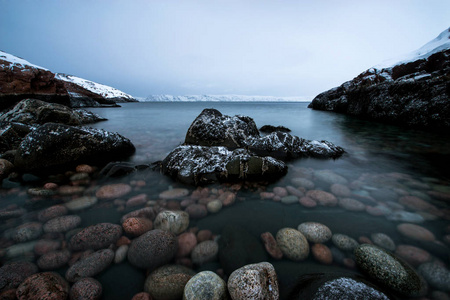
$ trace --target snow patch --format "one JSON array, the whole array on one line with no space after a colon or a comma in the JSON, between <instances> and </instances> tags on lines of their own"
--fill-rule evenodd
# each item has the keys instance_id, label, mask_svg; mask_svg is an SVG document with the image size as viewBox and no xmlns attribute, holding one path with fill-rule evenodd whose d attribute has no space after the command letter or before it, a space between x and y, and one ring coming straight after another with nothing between
<instances>
[{"instance_id":1,"label":"snow patch","mask_svg":"<svg viewBox=\"0 0 450 300\"><path fill-rule=\"evenodd\" d=\"M26 60L16 56L10 54L0 50L0 59L3 60L10 62L13 65L10 67L15 66L22 68L27 67L41 69L47 71L49 70L47 69L42 67L31 63Z\"/></svg>"}]
</instances>

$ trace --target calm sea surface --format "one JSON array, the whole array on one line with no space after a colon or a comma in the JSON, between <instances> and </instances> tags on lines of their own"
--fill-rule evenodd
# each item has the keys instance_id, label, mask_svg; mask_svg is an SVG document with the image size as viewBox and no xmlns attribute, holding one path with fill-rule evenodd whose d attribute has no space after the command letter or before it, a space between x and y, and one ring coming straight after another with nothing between
<instances>
[{"instance_id":1,"label":"calm sea surface","mask_svg":"<svg viewBox=\"0 0 450 300\"><path fill-rule=\"evenodd\" d=\"M449 216L450 202L435 194L450 196L450 136L435 134L374 123L334 113L315 111L307 108L307 103L198 103L133 103L121 104L122 108L95 108L90 110L109 119L90 126L120 133L130 139L137 148L137 153L129 160L135 164L148 164L161 160L174 148L183 142L188 128L194 119L206 108L215 108L227 115L245 115L253 118L259 128L264 125L281 125L292 129L291 134L307 139L327 140L344 148L347 152L342 158L335 160L303 159L289 162L289 173L280 180L267 186L245 186L236 193L236 202L218 212L199 219L192 219L189 227L211 230L214 235L221 236L223 228L229 225L239 226L260 242L261 233L270 232L275 236L278 230L287 227L296 228L303 222L319 222L328 226L333 233L341 233L358 240L361 236L371 238L373 234L383 233L389 236L396 245L413 245L425 250L449 267L449 254L443 238L449 234ZM310 255L305 261L295 262L287 259L277 260L267 257L268 261L274 265L280 282L281 293L284 298L299 276L310 273L325 272L357 272L352 263L352 254L337 250L330 241L325 244L331 248L335 248L333 265L322 265ZM334 193L339 200L350 198L362 204L362 208L353 202L331 207L319 205L311 209L299 203L286 204L272 199L262 199L261 192L272 192L275 187L297 186L298 178L308 179L315 187L302 188L304 193L311 189L321 190ZM133 268L127 262L112 266L96 277L104 286L104 299L130 299L133 294L142 291L146 272ZM101 203L79 213L82 220L81 227L103 222L120 223L120 217L131 209L123 211L118 203L110 204ZM187 188L191 193L196 188L183 186L155 173L148 177L145 185L132 193L146 193L151 200L157 200L160 192L176 187ZM414 223L431 231L435 236L436 242L420 241L400 233L396 226L402 223ZM193 268L197 271L227 268L216 261ZM22 197L18 204L37 211L44 207L29 206L27 197ZM400 198L408 195L420 199L417 203L411 203ZM7 201L0 209L14 202L13 196L6 196ZM216 185L210 187L211 193L224 187ZM340 192L336 189L343 186L351 193ZM89 188L95 188L96 182L91 182ZM426 202L430 206L421 206L421 201ZM129 183L130 179L124 178L120 180ZM5 234L10 230L3 226ZM56 201L43 206L54 205ZM59 270L62 275L66 268Z\"/></svg>"}]
</instances>

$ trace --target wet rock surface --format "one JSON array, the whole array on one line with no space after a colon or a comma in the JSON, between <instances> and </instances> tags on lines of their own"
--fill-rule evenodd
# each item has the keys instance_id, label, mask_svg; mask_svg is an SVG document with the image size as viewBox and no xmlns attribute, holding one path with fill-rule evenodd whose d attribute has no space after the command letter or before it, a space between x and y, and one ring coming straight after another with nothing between
<instances>
[{"instance_id":1,"label":"wet rock surface","mask_svg":"<svg viewBox=\"0 0 450 300\"><path fill-rule=\"evenodd\" d=\"M17 288L16 295L19 300L39 300L43 299L62 300L67 299L69 292L69 285L59 274L51 272L46 272L42 273L38 273L30 276Z\"/></svg>"}]
</instances>

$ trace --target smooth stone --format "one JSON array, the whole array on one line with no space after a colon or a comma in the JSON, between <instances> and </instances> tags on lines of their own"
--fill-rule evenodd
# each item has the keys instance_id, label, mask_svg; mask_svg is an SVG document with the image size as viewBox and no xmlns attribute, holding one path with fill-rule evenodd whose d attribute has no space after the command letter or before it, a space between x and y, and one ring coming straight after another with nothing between
<instances>
[{"instance_id":1,"label":"smooth stone","mask_svg":"<svg viewBox=\"0 0 450 300\"><path fill-rule=\"evenodd\" d=\"M38 219L39 221L44 223L51 219L65 215L68 213L68 209L65 206L61 205L55 205L42 210L38 213Z\"/></svg>"},{"instance_id":2,"label":"smooth stone","mask_svg":"<svg viewBox=\"0 0 450 300\"><path fill-rule=\"evenodd\" d=\"M261 239L263 240L264 246L269 255L275 259L280 260L283 256L283 254L276 240L270 232L266 232L261 234Z\"/></svg>"},{"instance_id":3,"label":"smooth stone","mask_svg":"<svg viewBox=\"0 0 450 300\"><path fill-rule=\"evenodd\" d=\"M124 262L127 256L128 251L129 247L128 245L120 245L115 252L114 261L115 264L118 264Z\"/></svg>"},{"instance_id":4,"label":"smooth stone","mask_svg":"<svg viewBox=\"0 0 450 300\"><path fill-rule=\"evenodd\" d=\"M82 278L88 277L92 277L98 274L104 270L109 267L113 260L115 255L113 251L109 249L103 249L93 253L82 260L78 261L74 264L66 271L65 278L70 282L75 282Z\"/></svg>"},{"instance_id":5,"label":"smooth stone","mask_svg":"<svg viewBox=\"0 0 450 300\"><path fill-rule=\"evenodd\" d=\"M174 188L165 191L159 194L159 198L165 200L169 200L181 198L186 196L189 195L189 190L182 188Z\"/></svg>"},{"instance_id":6,"label":"smooth stone","mask_svg":"<svg viewBox=\"0 0 450 300\"><path fill-rule=\"evenodd\" d=\"M277 276L273 265L267 262L262 262L260 263L247 265L236 270L229 277L227 285L228 286L228 290L232 299L256 299L267 300L271 299L275 300L279 299L279 288Z\"/></svg>"},{"instance_id":7,"label":"smooth stone","mask_svg":"<svg viewBox=\"0 0 450 300\"><path fill-rule=\"evenodd\" d=\"M219 246L217 242L212 240L207 240L196 245L192 251L191 255L192 261L194 264L199 265L206 264L204 263L215 261L217 258L219 250Z\"/></svg>"},{"instance_id":8,"label":"smooth stone","mask_svg":"<svg viewBox=\"0 0 450 300\"><path fill-rule=\"evenodd\" d=\"M39 256L43 255L49 252L57 250L61 248L62 242L58 240L42 239L38 241L37 242L34 247L34 253Z\"/></svg>"},{"instance_id":9,"label":"smooth stone","mask_svg":"<svg viewBox=\"0 0 450 300\"><path fill-rule=\"evenodd\" d=\"M435 237L433 233L427 229L418 225L405 223L404 223L397 225L397 230L403 235L412 239L422 241L434 241Z\"/></svg>"},{"instance_id":10,"label":"smooth stone","mask_svg":"<svg viewBox=\"0 0 450 300\"><path fill-rule=\"evenodd\" d=\"M130 264L136 267L152 270L171 261L177 252L178 244L176 236L172 233L168 231L157 229L149 231L135 239L131 242L128 252L128 260Z\"/></svg>"},{"instance_id":11,"label":"smooth stone","mask_svg":"<svg viewBox=\"0 0 450 300\"><path fill-rule=\"evenodd\" d=\"M206 205L206 207L209 213L215 213L219 212L222 208L223 204L222 203L220 200L214 200L210 202Z\"/></svg>"},{"instance_id":12,"label":"smooth stone","mask_svg":"<svg viewBox=\"0 0 450 300\"><path fill-rule=\"evenodd\" d=\"M183 297L184 300L224 300L228 299L227 292L227 287L226 282L215 273L210 271L203 271L198 273L189 280L186 284L184 288Z\"/></svg>"},{"instance_id":13,"label":"smooth stone","mask_svg":"<svg viewBox=\"0 0 450 300\"><path fill-rule=\"evenodd\" d=\"M410 245L398 245L398 246L395 251L395 254L400 257L411 265L416 267L422 264L430 261L432 257L431 257L430 253L420 248Z\"/></svg>"},{"instance_id":14,"label":"smooth stone","mask_svg":"<svg viewBox=\"0 0 450 300\"><path fill-rule=\"evenodd\" d=\"M291 182L294 186L301 187L302 187L309 190L315 189L314 188L315 185L314 182L308 179L299 177L297 178L293 178L292 177Z\"/></svg>"},{"instance_id":15,"label":"smooth stone","mask_svg":"<svg viewBox=\"0 0 450 300\"><path fill-rule=\"evenodd\" d=\"M184 211L171 211L167 210L159 213L154 221L154 228L168 231L173 233L173 234L177 235L183 232L188 228L189 224L189 214Z\"/></svg>"},{"instance_id":16,"label":"smooth stone","mask_svg":"<svg viewBox=\"0 0 450 300\"><path fill-rule=\"evenodd\" d=\"M351 190L345 185L336 183L331 185L330 188L331 193L338 197L349 197L351 194Z\"/></svg>"},{"instance_id":17,"label":"smooth stone","mask_svg":"<svg viewBox=\"0 0 450 300\"><path fill-rule=\"evenodd\" d=\"M291 195L287 196L281 198L281 203L289 205L292 204L298 203L299 201L298 197L294 195Z\"/></svg>"},{"instance_id":18,"label":"smooth stone","mask_svg":"<svg viewBox=\"0 0 450 300\"><path fill-rule=\"evenodd\" d=\"M84 209L89 208L97 204L98 200L96 197L90 196L84 196L70 201L64 204L64 205L68 210L73 211L79 211Z\"/></svg>"},{"instance_id":19,"label":"smooth stone","mask_svg":"<svg viewBox=\"0 0 450 300\"><path fill-rule=\"evenodd\" d=\"M383 233L373 233L375 234L371 234L371 239L374 244L387 250L391 251L395 251L396 247L396 246L393 240L387 235Z\"/></svg>"},{"instance_id":20,"label":"smooth stone","mask_svg":"<svg viewBox=\"0 0 450 300\"><path fill-rule=\"evenodd\" d=\"M312 199L322 206L336 206L338 203L338 199L332 194L324 191L318 190L311 190L306 193L306 196Z\"/></svg>"},{"instance_id":21,"label":"smooth stone","mask_svg":"<svg viewBox=\"0 0 450 300\"><path fill-rule=\"evenodd\" d=\"M13 240L18 243L22 243L34 240L38 238L42 235L43 232L42 227L43 227L41 223L37 222L31 222L20 225L16 229L15 227L14 233L12 237Z\"/></svg>"},{"instance_id":22,"label":"smooth stone","mask_svg":"<svg viewBox=\"0 0 450 300\"><path fill-rule=\"evenodd\" d=\"M102 291L103 291L102 284L94 278L82 278L73 284L70 290L69 297L70 295L70 300L97 300L101 299Z\"/></svg>"},{"instance_id":23,"label":"smooth stone","mask_svg":"<svg viewBox=\"0 0 450 300\"><path fill-rule=\"evenodd\" d=\"M127 219L131 217L141 217L146 218L152 220L154 220L156 215L155 210L154 208L150 207L143 207L145 208L138 209L124 215L121 219L121 223L122 223Z\"/></svg>"},{"instance_id":24,"label":"smooth stone","mask_svg":"<svg viewBox=\"0 0 450 300\"><path fill-rule=\"evenodd\" d=\"M128 235L135 236L139 236L153 229L153 222L150 220L145 218L131 217L124 221L122 225L123 229Z\"/></svg>"},{"instance_id":25,"label":"smooth stone","mask_svg":"<svg viewBox=\"0 0 450 300\"><path fill-rule=\"evenodd\" d=\"M148 198L146 194L144 193L145 194L140 194L133 197L127 200L125 206L128 208L132 207L141 206L145 205L149 199Z\"/></svg>"},{"instance_id":26,"label":"smooth stone","mask_svg":"<svg viewBox=\"0 0 450 300\"><path fill-rule=\"evenodd\" d=\"M366 209L366 205L359 201L351 198L341 198L343 199L339 199L338 205L346 210L351 211L363 211Z\"/></svg>"},{"instance_id":27,"label":"smooth stone","mask_svg":"<svg viewBox=\"0 0 450 300\"><path fill-rule=\"evenodd\" d=\"M70 240L69 245L72 250L77 251L91 249L96 250L100 249L105 248L113 244L119 239L122 234L122 226L116 224L108 223L101 223L94 225L90 226L82 230L73 236Z\"/></svg>"},{"instance_id":28,"label":"smooth stone","mask_svg":"<svg viewBox=\"0 0 450 300\"><path fill-rule=\"evenodd\" d=\"M290 194L294 196L297 196L299 198L304 196L304 193L300 190L292 186L286 186L286 189L289 193Z\"/></svg>"},{"instance_id":29,"label":"smooth stone","mask_svg":"<svg viewBox=\"0 0 450 300\"><path fill-rule=\"evenodd\" d=\"M7 259L15 258L20 256L24 256L28 253L33 253L34 248L37 242L38 241L30 241L30 242L15 244L7 248L4 256L6 260Z\"/></svg>"},{"instance_id":30,"label":"smooth stone","mask_svg":"<svg viewBox=\"0 0 450 300\"><path fill-rule=\"evenodd\" d=\"M359 243L354 239L346 235L342 234L333 234L331 239L334 245L341 250L346 251L352 251L356 248L358 247Z\"/></svg>"},{"instance_id":31,"label":"smooth stone","mask_svg":"<svg viewBox=\"0 0 450 300\"><path fill-rule=\"evenodd\" d=\"M284 256L290 259L295 261L299 261L303 260L307 258L309 254L309 245L307 240L305 236L299 231L295 229L291 228L283 228L278 231L276 235L276 239L279 246Z\"/></svg>"},{"instance_id":32,"label":"smooth stone","mask_svg":"<svg viewBox=\"0 0 450 300\"><path fill-rule=\"evenodd\" d=\"M273 193L277 196L281 198L284 197L288 196L288 192L286 188L282 187L274 187L273 189Z\"/></svg>"},{"instance_id":33,"label":"smooth stone","mask_svg":"<svg viewBox=\"0 0 450 300\"><path fill-rule=\"evenodd\" d=\"M330 170L319 170L314 172L315 179L325 182L329 184L340 184L344 185L348 184L348 180L342 176L337 174Z\"/></svg>"},{"instance_id":34,"label":"smooth stone","mask_svg":"<svg viewBox=\"0 0 450 300\"><path fill-rule=\"evenodd\" d=\"M317 206L317 202L316 202L312 199L309 197L302 197L299 199L299 203L305 207L310 208L316 207Z\"/></svg>"},{"instance_id":35,"label":"smooth stone","mask_svg":"<svg viewBox=\"0 0 450 300\"><path fill-rule=\"evenodd\" d=\"M398 258L393 254L375 245L364 244L359 246L355 249L354 253L358 267L371 278L386 286L400 294L406 296L414 296L418 295L423 291L424 287L419 276L411 266Z\"/></svg>"},{"instance_id":36,"label":"smooth stone","mask_svg":"<svg viewBox=\"0 0 450 300\"><path fill-rule=\"evenodd\" d=\"M152 300L152 299L149 293L145 292L140 292L142 293L139 293L133 296L132 300Z\"/></svg>"},{"instance_id":37,"label":"smooth stone","mask_svg":"<svg viewBox=\"0 0 450 300\"><path fill-rule=\"evenodd\" d=\"M66 215L68 216L64 216L53 218L46 222L43 226L44 232L49 233L63 233L73 229L77 227L81 222L81 218L77 215Z\"/></svg>"},{"instance_id":38,"label":"smooth stone","mask_svg":"<svg viewBox=\"0 0 450 300\"><path fill-rule=\"evenodd\" d=\"M197 238L195 234L191 232L184 232L177 237L178 241L178 249L176 254L176 258L185 257L191 254L192 250L194 249L197 244Z\"/></svg>"},{"instance_id":39,"label":"smooth stone","mask_svg":"<svg viewBox=\"0 0 450 300\"><path fill-rule=\"evenodd\" d=\"M193 219L199 219L204 217L207 216L207 209L205 205L201 204L191 204L186 207L185 212L187 212L188 213L190 218Z\"/></svg>"},{"instance_id":40,"label":"smooth stone","mask_svg":"<svg viewBox=\"0 0 450 300\"><path fill-rule=\"evenodd\" d=\"M177 300L182 298L185 286L190 279L195 275L194 271L190 269L180 265L165 265L154 270L146 279L144 287L144 291L149 293L154 300Z\"/></svg>"},{"instance_id":41,"label":"smooth stone","mask_svg":"<svg viewBox=\"0 0 450 300\"><path fill-rule=\"evenodd\" d=\"M119 198L124 196L131 192L132 188L130 185L122 183L118 183L116 184L112 184L103 186L98 189L96 193L96 197L99 199L110 199Z\"/></svg>"},{"instance_id":42,"label":"smooth stone","mask_svg":"<svg viewBox=\"0 0 450 300\"><path fill-rule=\"evenodd\" d=\"M306 222L301 224L300 224L297 229L304 235L309 242L316 243L324 243L328 241L332 237L332 233L330 229L325 225L317 222Z\"/></svg>"},{"instance_id":43,"label":"smooth stone","mask_svg":"<svg viewBox=\"0 0 450 300\"><path fill-rule=\"evenodd\" d=\"M68 298L70 285L58 274L53 272L43 272L34 274L25 279L19 286L16 291L16 295L19 300L41 300L45 299L58 300L64 300Z\"/></svg>"},{"instance_id":44,"label":"smooth stone","mask_svg":"<svg viewBox=\"0 0 450 300\"><path fill-rule=\"evenodd\" d=\"M311 251L314 258L319 262L327 265L332 264L333 260L333 256L331 251L326 245L317 243L311 246Z\"/></svg>"},{"instance_id":45,"label":"smooth stone","mask_svg":"<svg viewBox=\"0 0 450 300\"><path fill-rule=\"evenodd\" d=\"M433 211L437 209L435 206L424 200L418 197L414 196L403 196L397 201L401 204L412 210L419 211Z\"/></svg>"},{"instance_id":46,"label":"smooth stone","mask_svg":"<svg viewBox=\"0 0 450 300\"><path fill-rule=\"evenodd\" d=\"M431 262L420 265L418 268L418 271L425 279L431 286L439 290L449 292L450 290L450 272L447 268L440 264L435 262Z\"/></svg>"},{"instance_id":47,"label":"smooth stone","mask_svg":"<svg viewBox=\"0 0 450 300\"><path fill-rule=\"evenodd\" d=\"M69 250L67 249L63 249L65 250L59 250L50 252L43 255L37 260L37 263L38 267L44 270L55 270L60 268L66 265L68 262L70 258L71 254Z\"/></svg>"}]
</instances>

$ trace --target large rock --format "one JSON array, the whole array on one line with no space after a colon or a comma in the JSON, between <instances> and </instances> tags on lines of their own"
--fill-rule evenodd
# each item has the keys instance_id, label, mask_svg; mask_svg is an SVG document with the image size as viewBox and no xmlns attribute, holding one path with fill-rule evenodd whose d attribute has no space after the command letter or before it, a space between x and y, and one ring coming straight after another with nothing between
<instances>
[{"instance_id":1,"label":"large rock","mask_svg":"<svg viewBox=\"0 0 450 300\"><path fill-rule=\"evenodd\" d=\"M204 184L223 181L246 180L264 180L273 181L285 175L287 171L287 167L285 163L271 157L261 157L253 155L248 151L244 149L238 149L231 151L224 147L210 147L186 145L188 146L179 146L172 151L162 162L162 172L167 175L180 181L187 184Z\"/></svg>"},{"instance_id":2,"label":"large rock","mask_svg":"<svg viewBox=\"0 0 450 300\"><path fill-rule=\"evenodd\" d=\"M54 103L50 103L35 99L24 99L13 107L12 109L0 116L0 121L24 123L25 124L43 124L48 122L61 123L69 125L78 125L97 122L98 121L107 120L97 115L83 109L72 109L64 105Z\"/></svg>"},{"instance_id":3,"label":"large rock","mask_svg":"<svg viewBox=\"0 0 450 300\"><path fill-rule=\"evenodd\" d=\"M152 270L171 261L177 252L178 244L176 236L172 232L156 229L147 232L132 241L128 253L128 261L134 266L140 268L146 268Z\"/></svg>"},{"instance_id":4,"label":"large rock","mask_svg":"<svg viewBox=\"0 0 450 300\"><path fill-rule=\"evenodd\" d=\"M401 62L391 67L381 68L372 68L364 72L352 80L344 83L340 86L320 94L314 98L309 107L318 110L324 110L359 116L365 119L370 119L388 123L411 127L424 128L431 130L448 130L450 126L450 80L448 76L450 69L450 45L449 41L450 27L429 44L434 43L434 47L423 51L419 49L414 59Z\"/></svg>"},{"instance_id":5,"label":"large rock","mask_svg":"<svg viewBox=\"0 0 450 300\"><path fill-rule=\"evenodd\" d=\"M110 245L115 243L119 239L122 234L122 228L120 225L109 223L101 223L87 227L76 234L70 239L69 245L72 250L77 251L85 250L90 249L96 250L109 247Z\"/></svg>"},{"instance_id":6,"label":"large rock","mask_svg":"<svg viewBox=\"0 0 450 300\"><path fill-rule=\"evenodd\" d=\"M7 151L17 149L21 142L24 137L33 130L36 128L34 127L20 123L10 122L0 122L0 153L4 153ZM13 158L13 156L10 157Z\"/></svg>"},{"instance_id":7,"label":"large rock","mask_svg":"<svg viewBox=\"0 0 450 300\"><path fill-rule=\"evenodd\" d=\"M44 299L59 300L63 300L68 298L69 292L69 285L59 274L51 272L45 272L43 273L38 273L30 276L17 288L16 295L19 300L40 300Z\"/></svg>"},{"instance_id":8,"label":"large rock","mask_svg":"<svg viewBox=\"0 0 450 300\"><path fill-rule=\"evenodd\" d=\"M93 253L82 260L78 261L69 268L66 272L65 277L69 282L75 282L82 278L88 277L92 277L98 274L107 268L112 262L114 258L114 251L107 249L103 249Z\"/></svg>"},{"instance_id":9,"label":"large rock","mask_svg":"<svg viewBox=\"0 0 450 300\"><path fill-rule=\"evenodd\" d=\"M108 132L100 129L88 128L74 127L66 125L53 123L47 123L40 126L31 132L24 138L19 146L15 155L14 165L20 170L30 172L41 173L51 169L58 169L82 163L97 163L106 162L123 158L130 156L135 152L135 147L128 139L116 133Z\"/></svg>"}]
</instances>

